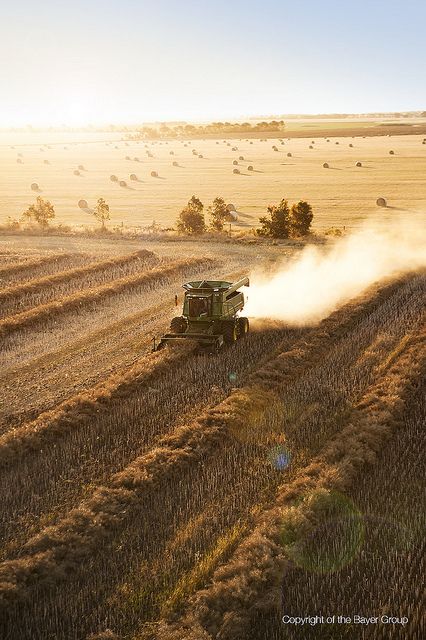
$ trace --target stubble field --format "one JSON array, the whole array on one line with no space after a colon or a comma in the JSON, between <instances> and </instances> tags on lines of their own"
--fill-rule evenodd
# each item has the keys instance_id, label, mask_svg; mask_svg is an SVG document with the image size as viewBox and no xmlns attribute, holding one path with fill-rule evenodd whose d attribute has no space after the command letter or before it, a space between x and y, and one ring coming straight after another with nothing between
<instances>
[{"instance_id":1,"label":"stubble field","mask_svg":"<svg viewBox=\"0 0 426 640\"><path fill-rule=\"evenodd\" d=\"M397 210L411 217L423 215L426 208L426 144L421 144L425 135L369 135L369 130L361 127L345 135L323 135L310 138L290 137L260 139L247 138L141 141L123 141L120 134L36 133L0 134L0 223L5 223L8 216L18 219L38 194L54 203L58 223L74 226L95 226L91 211L99 197L105 198L111 207L111 226L141 227L149 225L155 220L164 227L172 227L180 210L195 193L207 206L217 195L234 204L239 214L235 229L246 229L257 225L259 216L264 215L267 205L288 197L289 201L306 200L312 204L315 216L314 229L321 231L333 226L356 227L376 210L376 198L385 196L390 208L382 214L389 217ZM89 209L82 211L77 204L82 199L87 201ZM112 175L127 184L123 187L109 179ZM39 185L39 191L30 190L33 183ZM289 125L288 136L294 135Z\"/></svg>"},{"instance_id":2,"label":"stubble field","mask_svg":"<svg viewBox=\"0 0 426 640\"><path fill-rule=\"evenodd\" d=\"M424 272L408 273L377 284L316 325L293 328L282 324L253 322L249 336L214 356L194 354L190 347L150 353L151 337L163 333L175 311L173 300L184 280L236 276L282 260L283 247L231 244L130 242L102 239L18 238L2 239L0 337L1 341L0 526L0 637L5 640L70 640L118 638L129 640L271 640L302 637L382 639L390 629L382 624L359 629L338 627L303 629L283 627L279 616L319 613L408 615L410 626L392 625L393 638L424 638L419 580L424 573L421 453L424 443L424 315L426 283Z\"/></svg>"}]
</instances>

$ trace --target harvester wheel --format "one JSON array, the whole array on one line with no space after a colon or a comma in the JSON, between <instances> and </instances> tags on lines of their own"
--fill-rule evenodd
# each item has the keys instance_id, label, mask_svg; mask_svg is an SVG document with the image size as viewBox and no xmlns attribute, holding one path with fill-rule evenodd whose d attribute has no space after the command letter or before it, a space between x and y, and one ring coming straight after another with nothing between
<instances>
[{"instance_id":1,"label":"harvester wheel","mask_svg":"<svg viewBox=\"0 0 426 640\"><path fill-rule=\"evenodd\" d=\"M238 333L240 338L245 336L248 333L249 329L249 323L248 318L244 317L240 317L239 319L238 317Z\"/></svg>"},{"instance_id":2,"label":"harvester wheel","mask_svg":"<svg viewBox=\"0 0 426 640\"><path fill-rule=\"evenodd\" d=\"M183 317L174 317L171 321L170 328L172 333L181 334L185 333L185 332L187 328L187 322L185 318Z\"/></svg>"},{"instance_id":3,"label":"harvester wheel","mask_svg":"<svg viewBox=\"0 0 426 640\"><path fill-rule=\"evenodd\" d=\"M237 328L237 324L233 322L230 322L223 325L223 336L225 344L230 344L234 343L237 339L238 335Z\"/></svg>"}]
</instances>

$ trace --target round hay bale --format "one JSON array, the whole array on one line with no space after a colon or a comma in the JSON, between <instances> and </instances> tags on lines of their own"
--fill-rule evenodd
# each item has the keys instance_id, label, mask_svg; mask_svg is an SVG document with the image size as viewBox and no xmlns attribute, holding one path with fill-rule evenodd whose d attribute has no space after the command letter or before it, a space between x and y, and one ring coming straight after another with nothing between
<instances>
[{"instance_id":1,"label":"round hay bale","mask_svg":"<svg viewBox=\"0 0 426 640\"><path fill-rule=\"evenodd\" d=\"M130 174L129 178L131 179L129 180L136 181L137 181L138 178L137 178L136 174L132 173L133 174Z\"/></svg>"},{"instance_id":2,"label":"round hay bale","mask_svg":"<svg viewBox=\"0 0 426 640\"><path fill-rule=\"evenodd\" d=\"M329 164L326 162L324 162L322 166L327 169L329 168Z\"/></svg>"},{"instance_id":3,"label":"round hay bale","mask_svg":"<svg viewBox=\"0 0 426 640\"><path fill-rule=\"evenodd\" d=\"M126 181L122 180L120 180L119 183L120 186L123 187L127 187L127 185Z\"/></svg>"},{"instance_id":4,"label":"round hay bale","mask_svg":"<svg viewBox=\"0 0 426 640\"><path fill-rule=\"evenodd\" d=\"M80 171L84 171L85 169L83 165L81 163L79 166L78 164L78 168Z\"/></svg>"},{"instance_id":5,"label":"round hay bale","mask_svg":"<svg viewBox=\"0 0 426 640\"><path fill-rule=\"evenodd\" d=\"M311 144L315 144L315 141L313 140L312 139Z\"/></svg>"},{"instance_id":6,"label":"round hay bale","mask_svg":"<svg viewBox=\"0 0 426 640\"><path fill-rule=\"evenodd\" d=\"M156 171L151 171L151 177L158 177L158 172Z\"/></svg>"},{"instance_id":7,"label":"round hay bale","mask_svg":"<svg viewBox=\"0 0 426 640\"><path fill-rule=\"evenodd\" d=\"M240 170L235 168L234 170L233 168L233 173L236 174L240 174Z\"/></svg>"},{"instance_id":8,"label":"round hay bale","mask_svg":"<svg viewBox=\"0 0 426 640\"><path fill-rule=\"evenodd\" d=\"M233 165L238 165L238 161L236 160L234 160L233 163Z\"/></svg>"},{"instance_id":9,"label":"round hay bale","mask_svg":"<svg viewBox=\"0 0 426 640\"><path fill-rule=\"evenodd\" d=\"M231 146L231 144L229 143L227 143L227 146Z\"/></svg>"},{"instance_id":10,"label":"round hay bale","mask_svg":"<svg viewBox=\"0 0 426 640\"><path fill-rule=\"evenodd\" d=\"M79 170L77 169L73 171L73 174L77 176L80 176L81 175Z\"/></svg>"},{"instance_id":11,"label":"round hay bale","mask_svg":"<svg viewBox=\"0 0 426 640\"><path fill-rule=\"evenodd\" d=\"M336 141L335 144L338 145L339 143L339 141Z\"/></svg>"},{"instance_id":12,"label":"round hay bale","mask_svg":"<svg viewBox=\"0 0 426 640\"><path fill-rule=\"evenodd\" d=\"M177 161L173 161L172 166L176 167L180 166L179 165Z\"/></svg>"},{"instance_id":13,"label":"round hay bale","mask_svg":"<svg viewBox=\"0 0 426 640\"><path fill-rule=\"evenodd\" d=\"M353 144L351 143L349 143L349 147L353 148Z\"/></svg>"},{"instance_id":14,"label":"round hay bale","mask_svg":"<svg viewBox=\"0 0 426 640\"><path fill-rule=\"evenodd\" d=\"M193 156L194 155L198 155L198 153L194 148L192 151Z\"/></svg>"},{"instance_id":15,"label":"round hay bale","mask_svg":"<svg viewBox=\"0 0 426 640\"><path fill-rule=\"evenodd\" d=\"M287 157L292 157L292 153L290 152L288 152L287 155Z\"/></svg>"},{"instance_id":16,"label":"round hay bale","mask_svg":"<svg viewBox=\"0 0 426 640\"><path fill-rule=\"evenodd\" d=\"M253 144L253 141L250 141L250 144Z\"/></svg>"},{"instance_id":17,"label":"round hay bale","mask_svg":"<svg viewBox=\"0 0 426 640\"><path fill-rule=\"evenodd\" d=\"M326 142L330 142L330 139L326 139Z\"/></svg>"},{"instance_id":18,"label":"round hay bale","mask_svg":"<svg viewBox=\"0 0 426 640\"><path fill-rule=\"evenodd\" d=\"M392 150L390 150L389 153L390 155L394 155L394 151Z\"/></svg>"},{"instance_id":19,"label":"round hay bale","mask_svg":"<svg viewBox=\"0 0 426 640\"><path fill-rule=\"evenodd\" d=\"M359 161L356 162L356 167L362 167L362 163Z\"/></svg>"},{"instance_id":20,"label":"round hay bale","mask_svg":"<svg viewBox=\"0 0 426 640\"><path fill-rule=\"evenodd\" d=\"M42 162L44 162L44 164L49 165L50 163L48 159L46 159Z\"/></svg>"},{"instance_id":21,"label":"round hay bale","mask_svg":"<svg viewBox=\"0 0 426 640\"><path fill-rule=\"evenodd\" d=\"M18 157L21 157L22 159L23 155L22 153L18 153L18 155L17 153Z\"/></svg>"},{"instance_id":22,"label":"round hay bale","mask_svg":"<svg viewBox=\"0 0 426 640\"><path fill-rule=\"evenodd\" d=\"M278 151L278 150L277 146L273 145L272 148L274 151Z\"/></svg>"},{"instance_id":23,"label":"round hay bale","mask_svg":"<svg viewBox=\"0 0 426 640\"><path fill-rule=\"evenodd\" d=\"M198 154L198 158L202 159L204 156L202 154Z\"/></svg>"},{"instance_id":24,"label":"round hay bale","mask_svg":"<svg viewBox=\"0 0 426 640\"><path fill-rule=\"evenodd\" d=\"M216 141L216 145L219 145L219 141Z\"/></svg>"},{"instance_id":25,"label":"round hay bale","mask_svg":"<svg viewBox=\"0 0 426 640\"><path fill-rule=\"evenodd\" d=\"M230 212L236 212L236 208L234 204L232 203L228 203L226 206L227 211Z\"/></svg>"},{"instance_id":26,"label":"round hay bale","mask_svg":"<svg viewBox=\"0 0 426 640\"><path fill-rule=\"evenodd\" d=\"M111 175L110 178L111 181L116 182L118 181L118 177L115 175Z\"/></svg>"},{"instance_id":27,"label":"round hay bale","mask_svg":"<svg viewBox=\"0 0 426 640\"><path fill-rule=\"evenodd\" d=\"M133 159L135 162L139 162L139 158L138 157L134 157Z\"/></svg>"},{"instance_id":28,"label":"round hay bale","mask_svg":"<svg viewBox=\"0 0 426 640\"><path fill-rule=\"evenodd\" d=\"M244 156L239 156L239 160L242 161L244 161Z\"/></svg>"},{"instance_id":29,"label":"round hay bale","mask_svg":"<svg viewBox=\"0 0 426 640\"><path fill-rule=\"evenodd\" d=\"M250 164L247 168L248 171L253 171L254 169L255 168L251 165Z\"/></svg>"},{"instance_id":30,"label":"round hay bale","mask_svg":"<svg viewBox=\"0 0 426 640\"><path fill-rule=\"evenodd\" d=\"M169 154L170 155L174 155L174 151L170 151Z\"/></svg>"},{"instance_id":31,"label":"round hay bale","mask_svg":"<svg viewBox=\"0 0 426 640\"><path fill-rule=\"evenodd\" d=\"M309 145L309 149L313 149L314 147L311 145Z\"/></svg>"},{"instance_id":32,"label":"round hay bale","mask_svg":"<svg viewBox=\"0 0 426 640\"><path fill-rule=\"evenodd\" d=\"M285 142L283 141L282 140L280 144L282 145L285 145Z\"/></svg>"},{"instance_id":33,"label":"round hay bale","mask_svg":"<svg viewBox=\"0 0 426 640\"><path fill-rule=\"evenodd\" d=\"M232 151L236 151L239 149L236 147L232 147Z\"/></svg>"},{"instance_id":34,"label":"round hay bale","mask_svg":"<svg viewBox=\"0 0 426 640\"><path fill-rule=\"evenodd\" d=\"M23 162L21 158L17 158L17 163L22 164Z\"/></svg>"},{"instance_id":35,"label":"round hay bale","mask_svg":"<svg viewBox=\"0 0 426 640\"><path fill-rule=\"evenodd\" d=\"M68 150L68 147L66 146L63 147L64 150Z\"/></svg>"},{"instance_id":36,"label":"round hay bale","mask_svg":"<svg viewBox=\"0 0 426 640\"><path fill-rule=\"evenodd\" d=\"M423 140L422 143L424 146L426 144L426 140Z\"/></svg>"},{"instance_id":37,"label":"round hay bale","mask_svg":"<svg viewBox=\"0 0 426 640\"><path fill-rule=\"evenodd\" d=\"M82 199L81 198L78 202L78 207L81 209L86 209L88 208L88 204L86 200Z\"/></svg>"},{"instance_id":38,"label":"round hay bale","mask_svg":"<svg viewBox=\"0 0 426 640\"><path fill-rule=\"evenodd\" d=\"M31 186L31 190L35 191L39 191L39 187L38 183L32 183Z\"/></svg>"},{"instance_id":39,"label":"round hay bale","mask_svg":"<svg viewBox=\"0 0 426 640\"><path fill-rule=\"evenodd\" d=\"M385 198L381 197L379 197L376 201L376 205L380 207L385 207L387 206L387 202Z\"/></svg>"}]
</instances>

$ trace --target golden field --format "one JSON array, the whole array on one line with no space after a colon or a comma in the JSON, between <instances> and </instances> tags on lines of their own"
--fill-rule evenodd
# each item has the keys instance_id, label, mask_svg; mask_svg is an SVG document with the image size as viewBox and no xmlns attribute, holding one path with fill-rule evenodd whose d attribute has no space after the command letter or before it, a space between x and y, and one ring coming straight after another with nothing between
<instances>
[{"instance_id":1,"label":"golden field","mask_svg":"<svg viewBox=\"0 0 426 640\"><path fill-rule=\"evenodd\" d=\"M246 228L256 224L259 216L264 215L266 206L285 197L291 202L302 199L311 202L315 212L314 229L320 231L332 226L356 226L377 211L376 200L380 195L388 200L388 216L395 209L421 215L426 209L426 145L421 144L425 135L371 135L371 124L354 128L347 122L337 128L337 123L311 121L296 128L292 121L288 127L288 136L310 136L309 127L317 134L320 126L323 133L337 130L340 137L290 137L261 139L208 139L125 142L120 134L95 133L0 133L0 223L4 224L8 217L18 218L38 194L54 203L57 223L75 226L94 226L92 215L78 208L78 201L84 198L92 208L99 197L105 198L111 207L111 226L143 227L155 220L165 227L173 226L178 213L193 193L207 205L218 195L235 204L239 214L238 227ZM110 181L111 174L128 183L124 188ZM30 189L33 182L40 186L39 194ZM344 126L356 136L343 136ZM73 174L80 164L85 168L77 175ZM138 181L130 181L130 174L136 174ZM240 174L233 174L233 168L240 169ZM322 168L325 161L330 169ZM355 167L358 160L363 167ZM150 176L156 170L158 177ZM254 171L246 170L251 164Z\"/></svg>"}]
</instances>

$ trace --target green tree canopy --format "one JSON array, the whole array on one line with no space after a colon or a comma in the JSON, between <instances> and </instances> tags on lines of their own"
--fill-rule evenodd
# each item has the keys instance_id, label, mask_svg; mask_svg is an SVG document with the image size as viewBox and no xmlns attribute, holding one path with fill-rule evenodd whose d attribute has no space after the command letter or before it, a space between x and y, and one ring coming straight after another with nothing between
<instances>
[{"instance_id":1,"label":"green tree canopy","mask_svg":"<svg viewBox=\"0 0 426 640\"><path fill-rule=\"evenodd\" d=\"M283 199L278 205L269 205L267 209L269 215L258 218L261 224L261 228L257 232L259 235L268 237L279 238L288 238L290 234L291 222L290 211L287 200Z\"/></svg>"},{"instance_id":2,"label":"green tree canopy","mask_svg":"<svg viewBox=\"0 0 426 640\"><path fill-rule=\"evenodd\" d=\"M216 197L213 201L212 205L209 206L208 210L211 220L210 224L212 229L218 231L222 231L225 223L229 218L229 213L224 199L220 197Z\"/></svg>"},{"instance_id":3,"label":"green tree canopy","mask_svg":"<svg viewBox=\"0 0 426 640\"><path fill-rule=\"evenodd\" d=\"M305 236L309 234L311 223L313 218L312 207L307 201L300 201L296 204L293 204L291 208L291 236Z\"/></svg>"},{"instance_id":4,"label":"green tree canopy","mask_svg":"<svg viewBox=\"0 0 426 640\"><path fill-rule=\"evenodd\" d=\"M109 206L103 198L99 198L95 207L93 211L93 214L97 220L101 223L103 229L105 229L105 224L106 220L110 220L110 210Z\"/></svg>"},{"instance_id":5,"label":"green tree canopy","mask_svg":"<svg viewBox=\"0 0 426 640\"><path fill-rule=\"evenodd\" d=\"M49 224L49 220L52 220L55 216L54 207L49 200L44 200L40 195L36 199L36 203L30 206L22 215L22 219L24 220L37 222L42 228L47 228Z\"/></svg>"},{"instance_id":6,"label":"green tree canopy","mask_svg":"<svg viewBox=\"0 0 426 640\"><path fill-rule=\"evenodd\" d=\"M177 228L179 232L190 234L202 234L205 230L204 205L194 194L180 213L177 222Z\"/></svg>"}]
</instances>

